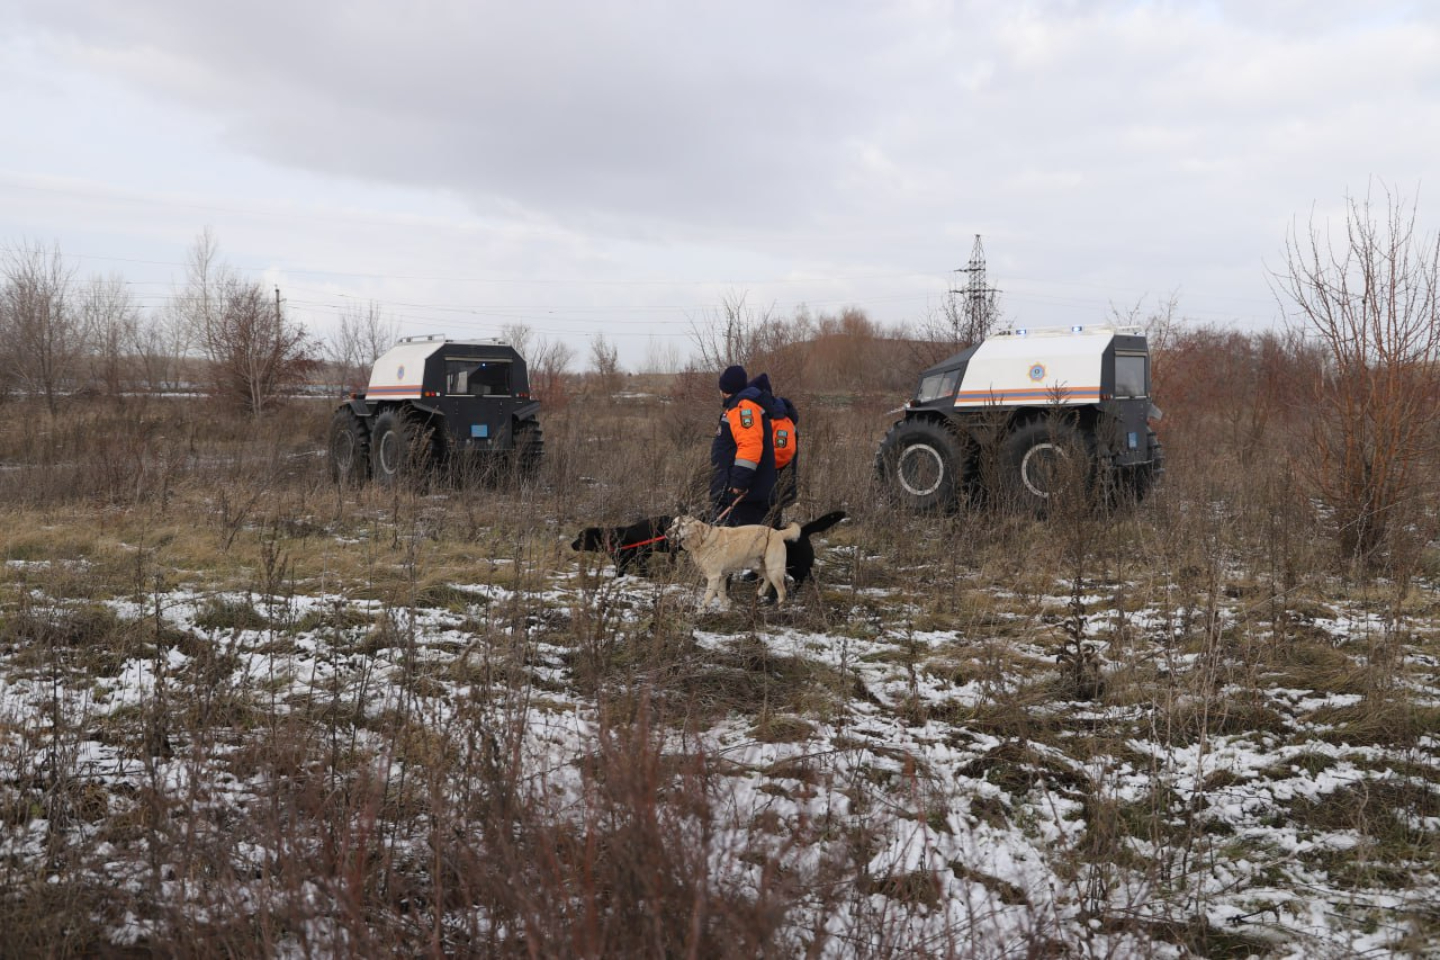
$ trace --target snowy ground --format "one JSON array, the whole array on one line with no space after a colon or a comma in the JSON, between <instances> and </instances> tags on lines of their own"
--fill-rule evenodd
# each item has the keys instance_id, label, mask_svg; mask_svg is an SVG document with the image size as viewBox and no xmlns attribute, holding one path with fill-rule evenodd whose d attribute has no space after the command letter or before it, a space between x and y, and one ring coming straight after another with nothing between
<instances>
[{"instance_id":1,"label":"snowy ground","mask_svg":"<svg viewBox=\"0 0 1440 960\"><path fill-rule=\"evenodd\" d=\"M478 725L516 747L528 796L556 818L582 820L606 702L619 690L660 689L666 753L706 757L709 810L705 849L716 888L761 892L775 863L803 881L790 896L778 954L819 946L822 955L1350 957L1424 951L1439 934L1437 743L1422 720L1398 737L1354 737L1373 698L1343 688L1296 687L1254 666L1230 635L1247 614L1236 605L1196 642L1183 609L1111 609L1114 588L1089 590L1076 608L1068 585L1008 607L1000 590L994 615L951 629L918 629L903 594L885 589L805 592L790 610L751 609L741 588L735 613L697 613L693 584L597 577L565 569L526 593L495 584L457 584L441 603L398 608L338 595L217 594L199 587L79 604L35 588L45 571L27 571L30 593L7 617L0 656L0 877L115 890L88 909L110 943L147 945L165 933L167 902L205 917L259 915L295 858L323 860L324 830L263 828L292 777L387 784L378 841L396 864L424 861L431 812L411 806L406 781L432 783L438 759L473 752ZM307 921L274 934L280 953L344 952L343 889L318 865L313 878L282 888L308 896ZM1308 645L1351 662L1378 624L1338 602L1310 619ZM1424 631L1406 634L1401 675L1413 714L1440 707L1440 679ZM693 683L670 696L643 653L650 641ZM448 904L447 930L484 928L473 904ZM397 716L429 732L435 743L393 738ZM274 757L287 727L302 754L289 768ZM1065 659L1067 623L1081 659Z\"/></svg>"}]
</instances>

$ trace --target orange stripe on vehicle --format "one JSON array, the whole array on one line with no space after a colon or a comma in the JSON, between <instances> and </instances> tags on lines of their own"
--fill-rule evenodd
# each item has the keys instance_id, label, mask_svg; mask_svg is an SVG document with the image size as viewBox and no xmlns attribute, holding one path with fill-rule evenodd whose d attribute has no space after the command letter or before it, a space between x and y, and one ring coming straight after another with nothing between
<instances>
[{"instance_id":1,"label":"orange stripe on vehicle","mask_svg":"<svg viewBox=\"0 0 1440 960\"><path fill-rule=\"evenodd\" d=\"M418 394L421 390L421 384L411 385L372 387L367 392L368 395L394 395L404 393L411 393Z\"/></svg>"},{"instance_id":2,"label":"orange stripe on vehicle","mask_svg":"<svg viewBox=\"0 0 1440 960\"><path fill-rule=\"evenodd\" d=\"M1099 401L1101 394L1099 387L1060 387L1058 388L1030 388L963 391L956 395L955 406L983 404L1040 402L1050 401L1058 397L1063 401L1073 402L1082 401Z\"/></svg>"}]
</instances>

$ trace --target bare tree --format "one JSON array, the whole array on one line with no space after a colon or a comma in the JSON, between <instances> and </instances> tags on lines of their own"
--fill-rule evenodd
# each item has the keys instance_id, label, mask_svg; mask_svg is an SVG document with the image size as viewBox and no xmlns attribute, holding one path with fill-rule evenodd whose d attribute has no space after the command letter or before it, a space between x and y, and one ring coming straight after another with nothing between
<instances>
[{"instance_id":1,"label":"bare tree","mask_svg":"<svg viewBox=\"0 0 1440 960\"><path fill-rule=\"evenodd\" d=\"M216 327L224 307L225 292L238 284L238 277L220 260L218 242L208 225L195 239L187 253L185 283L172 298L162 321L144 333L147 358L147 375L153 383L157 380L165 387L179 387L191 378L186 371L187 362L195 353L206 354L202 341L205 331Z\"/></svg>"},{"instance_id":2,"label":"bare tree","mask_svg":"<svg viewBox=\"0 0 1440 960\"><path fill-rule=\"evenodd\" d=\"M1274 277L1283 300L1287 298L1303 328L1317 334L1327 353L1328 368L1315 389L1311 471L1321 494L1336 514L1340 544L1348 555L1375 563L1418 513L1418 499L1431 483L1423 461L1440 420L1440 401L1435 383L1440 352L1440 241L1417 234L1415 207L1387 191L1382 209L1376 209L1368 196L1363 200L1348 199L1344 238L1336 238L1312 220L1304 235L1293 227L1287 240L1287 266Z\"/></svg>"},{"instance_id":3,"label":"bare tree","mask_svg":"<svg viewBox=\"0 0 1440 960\"><path fill-rule=\"evenodd\" d=\"M647 373L673 373L679 371L682 366L680 355L677 345L671 340L660 339L652 336L647 344L643 370Z\"/></svg>"},{"instance_id":4,"label":"bare tree","mask_svg":"<svg viewBox=\"0 0 1440 960\"><path fill-rule=\"evenodd\" d=\"M158 314L148 315L137 324L134 347L138 378L151 393L160 393L177 387L181 376L181 367L193 339L186 319L173 307Z\"/></svg>"},{"instance_id":5,"label":"bare tree","mask_svg":"<svg viewBox=\"0 0 1440 960\"><path fill-rule=\"evenodd\" d=\"M232 271L220 261L218 242L210 228L206 227L195 239L187 254L185 286L172 302L171 308L181 322L176 325L188 333L192 343L199 339L202 329L215 322L223 308L225 291L238 281Z\"/></svg>"},{"instance_id":6,"label":"bare tree","mask_svg":"<svg viewBox=\"0 0 1440 960\"><path fill-rule=\"evenodd\" d=\"M385 316L377 301L369 301L366 306L352 305L341 315L337 331L327 345L327 353L338 369L342 392L362 390L369 381L370 372L377 358L396 343L399 337L399 323Z\"/></svg>"},{"instance_id":7,"label":"bare tree","mask_svg":"<svg viewBox=\"0 0 1440 960\"><path fill-rule=\"evenodd\" d=\"M596 378L598 386L602 393L612 396L619 391L622 380L617 348L607 340L602 332L593 337L590 344L591 362Z\"/></svg>"},{"instance_id":8,"label":"bare tree","mask_svg":"<svg viewBox=\"0 0 1440 960\"><path fill-rule=\"evenodd\" d=\"M77 369L87 351L89 334L84 313L72 299L73 271L65 266L58 248L47 249L37 243L15 247L5 251L0 291L0 325L6 345L5 355L10 379L30 394L43 396L52 415L58 410L59 401L67 389L72 389L81 371Z\"/></svg>"},{"instance_id":9,"label":"bare tree","mask_svg":"<svg viewBox=\"0 0 1440 960\"><path fill-rule=\"evenodd\" d=\"M282 392L301 383L313 364L308 356L309 340L304 330L286 320L277 301L273 302L259 283L231 280L225 286L221 300L223 306L200 331L201 348L209 362L215 395L223 402L238 407L257 417L272 407Z\"/></svg>"},{"instance_id":10,"label":"bare tree","mask_svg":"<svg viewBox=\"0 0 1440 960\"><path fill-rule=\"evenodd\" d=\"M531 392L533 396L552 409L563 407L568 399L567 383L569 366L575 357L572 348L564 342L541 337L528 352L520 351L526 359Z\"/></svg>"},{"instance_id":11,"label":"bare tree","mask_svg":"<svg viewBox=\"0 0 1440 960\"><path fill-rule=\"evenodd\" d=\"M998 298L998 292L993 289L985 289L976 294L966 291L951 291L944 302L938 332L951 343L953 353L983 340L994 327L1000 316Z\"/></svg>"},{"instance_id":12,"label":"bare tree","mask_svg":"<svg viewBox=\"0 0 1440 960\"><path fill-rule=\"evenodd\" d=\"M314 364L307 354L311 346L305 330L285 319L276 290L274 301L258 283L242 280L219 260L218 245L208 227L191 247L185 292L176 303L197 340L201 353L208 362L213 394L221 401L257 416L271 408L282 391L301 382Z\"/></svg>"},{"instance_id":13,"label":"bare tree","mask_svg":"<svg viewBox=\"0 0 1440 960\"><path fill-rule=\"evenodd\" d=\"M513 347L523 356L528 357L530 347L533 337L533 329L526 324L505 324L500 328L500 339Z\"/></svg>"},{"instance_id":14,"label":"bare tree","mask_svg":"<svg viewBox=\"0 0 1440 960\"><path fill-rule=\"evenodd\" d=\"M119 398L143 376L143 370L137 363L141 350L140 315L126 281L118 275L92 278L81 294L81 307L86 327L91 331L93 382L106 397Z\"/></svg>"},{"instance_id":15,"label":"bare tree","mask_svg":"<svg viewBox=\"0 0 1440 960\"><path fill-rule=\"evenodd\" d=\"M750 365L763 352L767 330L772 322L771 309L756 311L746 303L747 294L730 292L723 296L719 308L698 318L691 318L691 336L697 351L695 362L701 369L720 370L732 364Z\"/></svg>"}]
</instances>

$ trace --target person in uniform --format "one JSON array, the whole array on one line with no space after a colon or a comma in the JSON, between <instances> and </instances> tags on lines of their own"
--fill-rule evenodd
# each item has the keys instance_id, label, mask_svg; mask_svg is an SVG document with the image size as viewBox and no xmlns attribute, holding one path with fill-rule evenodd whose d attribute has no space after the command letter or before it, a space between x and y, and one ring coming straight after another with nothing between
<instances>
[{"instance_id":1,"label":"person in uniform","mask_svg":"<svg viewBox=\"0 0 1440 960\"><path fill-rule=\"evenodd\" d=\"M797 457L799 450L798 413L792 402L786 398L774 396L767 373L761 373L748 384L760 393L759 402L769 413L776 470L776 480L772 491L770 509L768 513L769 522L778 529L783 525L783 510L798 500L798 466Z\"/></svg>"},{"instance_id":2,"label":"person in uniform","mask_svg":"<svg viewBox=\"0 0 1440 960\"><path fill-rule=\"evenodd\" d=\"M776 477L774 442L769 412L758 389L750 385L744 367L732 364L720 375L718 384L722 399L722 409L711 451L711 483L712 521L718 524L732 526L764 523L770 508Z\"/></svg>"}]
</instances>

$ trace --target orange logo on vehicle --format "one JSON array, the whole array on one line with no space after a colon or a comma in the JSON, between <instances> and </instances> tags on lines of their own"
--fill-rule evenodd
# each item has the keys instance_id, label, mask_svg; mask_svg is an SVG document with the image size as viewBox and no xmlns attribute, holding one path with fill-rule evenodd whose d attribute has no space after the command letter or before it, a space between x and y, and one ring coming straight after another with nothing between
<instances>
[{"instance_id":1,"label":"orange logo on vehicle","mask_svg":"<svg viewBox=\"0 0 1440 960\"><path fill-rule=\"evenodd\" d=\"M1035 363L1029 368L1028 375L1032 381L1039 382L1045 378L1046 373L1046 369L1044 365L1040 363Z\"/></svg>"}]
</instances>

